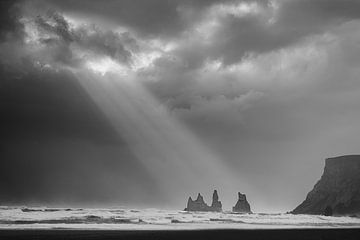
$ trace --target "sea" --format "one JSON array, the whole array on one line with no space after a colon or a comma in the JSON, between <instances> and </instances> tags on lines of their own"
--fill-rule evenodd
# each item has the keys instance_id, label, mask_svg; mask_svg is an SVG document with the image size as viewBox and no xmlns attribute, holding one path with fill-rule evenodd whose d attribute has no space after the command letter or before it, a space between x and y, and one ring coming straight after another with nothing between
<instances>
[{"instance_id":1,"label":"sea","mask_svg":"<svg viewBox=\"0 0 360 240\"><path fill-rule=\"evenodd\" d=\"M165 210L152 208L144 209L114 208L65 208L0 206L0 229L62 229L131 230L173 230L210 229L276 229L309 228L360 228L360 218L356 217L344 216L339 217L331 216L309 215L296 215L285 213L263 213L241 214L230 212L192 212L173 210Z\"/></svg>"}]
</instances>

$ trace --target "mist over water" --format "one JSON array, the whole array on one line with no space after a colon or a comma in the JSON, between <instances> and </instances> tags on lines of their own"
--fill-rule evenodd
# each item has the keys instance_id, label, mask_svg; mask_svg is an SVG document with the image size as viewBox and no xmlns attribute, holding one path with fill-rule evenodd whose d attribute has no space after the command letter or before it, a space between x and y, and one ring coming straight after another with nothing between
<instances>
[{"instance_id":1,"label":"mist over water","mask_svg":"<svg viewBox=\"0 0 360 240\"><path fill-rule=\"evenodd\" d=\"M210 203L212 191L217 188L223 205L223 209L230 209L235 204L237 193L245 183L233 172L209 149L205 146L184 126L167 111L166 107L162 105L138 82L130 77L125 77L120 73L109 72L103 75L85 69L75 73L80 83L103 112L119 135L125 140L134 154L149 173L155 180L156 184L154 194L159 191L164 202L160 204L166 207L184 207L189 195L195 197L198 192L202 193L206 201ZM127 161L127 159L119 159L119 161ZM135 187L129 184L129 188ZM143 200L146 206L146 199Z\"/></svg>"}]
</instances>

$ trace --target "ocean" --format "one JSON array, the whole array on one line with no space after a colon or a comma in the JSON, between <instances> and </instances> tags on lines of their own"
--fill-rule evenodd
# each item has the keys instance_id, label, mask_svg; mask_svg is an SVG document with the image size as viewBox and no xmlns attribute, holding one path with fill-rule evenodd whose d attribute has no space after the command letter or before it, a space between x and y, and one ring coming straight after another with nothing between
<instances>
[{"instance_id":1,"label":"ocean","mask_svg":"<svg viewBox=\"0 0 360 240\"><path fill-rule=\"evenodd\" d=\"M37 207L14 207L2 206L0 209L0 229L53 229L124 230L184 230L207 229L280 229L323 228L360 228L360 218L354 217L333 217L314 215L296 215L283 213L275 214L264 213L240 214L229 212L191 212L172 210L164 210L152 208L144 209L114 208L59 208Z\"/></svg>"}]
</instances>

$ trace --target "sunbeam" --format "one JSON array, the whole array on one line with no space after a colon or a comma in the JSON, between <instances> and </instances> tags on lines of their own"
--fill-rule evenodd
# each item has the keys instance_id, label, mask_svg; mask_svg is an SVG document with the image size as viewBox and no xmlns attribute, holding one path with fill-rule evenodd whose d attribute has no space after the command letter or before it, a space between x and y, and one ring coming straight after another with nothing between
<instances>
[{"instance_id":1,"label":"sunbeam","mask_svg":"<svg viewBox=\"0 0 360 240\"><path fill-rule=\"evenodd\" d=\"M104 113L117 131L128 144L136 156L156 180L160 191L168 204L183 205L185 197L190 194L195 195L198 191L209 193L215 188L220 191L222 199L230 205L233 201L234 195L240 185L239 179L227 168L211 150L206 148L191 132L176 119L139 83L130 76L126 77L121 73L115 71L99 74L87 69L77 72L78 80Z\"/></svg>"}]
</instances>

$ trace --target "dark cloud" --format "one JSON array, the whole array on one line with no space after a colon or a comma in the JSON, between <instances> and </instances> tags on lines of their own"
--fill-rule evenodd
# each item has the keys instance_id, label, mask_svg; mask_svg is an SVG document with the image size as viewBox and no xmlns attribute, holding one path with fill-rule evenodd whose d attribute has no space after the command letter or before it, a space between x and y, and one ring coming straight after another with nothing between
<instances>
[{"instance_id":1,"label":"dark cloud","mask_svg":"<svg viewBox=\"0 0 360 240\"><path fill-rule=\"evenodd\" d=\"M156 80L148 83L151 90L161 98L168 98L170 102L180 106L191 106L191 101L193 94L200 96L208 96L229 95L237 81L230 76L222 76L221 84L215 86L216 90L208 91L209 84L198 85L198 79L197 70L203 68L207 61L218 60L225 66L238 63L252 55L264 54L297 45L316 35L320 35L332 31L342 24L358 18L360 10L358 1L312 1L279 1L275 7L267 2L261 2L261 10L259 14L251 14L239 17L229 13L217 17L219 22L218 26L214 29L209 28L208 32L214 31L209 44L196 39L196 32L187 39L183 40L176 49L172 51L170 56L164 56L156 60L152 69L146 69L143 75ZM243 86L234 88L244 94L249 89ZM179 105L174 101L179 95L181 100ZM184 102L183 92L188 100ZM213 13L215 17L219 10ZM231 4L241 1L232 1ZM214 80L210 84L216 84Z\"/></svg>"},{"instance_id":2,"label":"dark cloud","mask_svg":"<svg viewBox=\"0 0 360 240\"><path fill-rule=\"evenodd\" d=\"M214 30L213 42L209 46L204 48L199 51L197 47L185 46L182 52L185 56L185 60L191 64L197 58L197 64L201 63L205 58L222 59L225 64L233 64L240 61L246 54L251 53L259 54L283 48L300 42L307 37L316 34L322 34L347 21L351 21L360 17L360 5L358 1L340 1L336 0L306 1L294 1L274 1L279 6L275 7L270 4L261 4L262 12L255 14L251 14L240 17L234 16L231 12L219 18L219 25L218 29Z\"/></svg>"},{"instance_id":3,"label":"dark cloud","mask_svg":"<svg viewBox=\"0 0 360 240\"><path fill-rule=\"evenodd\" d=\"M20 11L17 3L20 1L2 0L4 1L0 1L0 41L5 40L5 38L10 37L17 36L21 35L22 31L22 26L19 22Z\"/></svg>"},{"instance_id":4,"label":"dark cloud","mask_svg":"<svg viewBox=\"0 0 360 240\"><path fill-rule=\"evenodd\" d=\"M237 18L229 16L223 20L221 29L215 33L214 39L220 39L214 43L214 48L211 48L212 56L215 59L219 58L223 60L225 64L233 64L239 62L247 53L257 53L257 54L274 50L283 47L285 47L289 44L298 41L300 37L276 25L279 23L275 23L273 27L265 22L264 19L260 19L256 16L252 16L241 18Z\"/></svg>"},{"instance_id":5,"label":"dark cloud","mask_svg":"<svg viewBox=\"0 0 360 240\"><path fill-rule=\"evenodd\" d=\"M209 30L212 35L211 45L203 45L202 40L186 42L175 50L174 54L183 60L184 64L192 69L197 68L207 59L222 59L226 65L238 62L248 53L262 53L286 47L297 43L310 35L323 33L335 26L349 20L358 18L359 3L355 1L330 1L326 0L316 1L221 1L158 1L109 1L105 5L95 1L78 2L62 1L51 1L51 4L47 3L49 7L85 18L94 15L106 22L111 20L113 23L112 27L123 26L143 37L160 38L177 37L174 39L181 37L184 32L190 31L194 24L204 21L210 21L216 18L219 23L217 29ZM89 36L83 28L76 40L88 47L111 56L126 63L131 56L113 31L103 32ZM221 15L221 10L215 8L212 13L214 15L209 18L209 10L214 6L236 6L242 3L252 4L256 3L258 7L258 12L238 17L231 11ZM66 21L58 14L54 14L54 21L59 21L52 31L54 31L65 40L71 39ZM66 53L66 49L60 46L60 51Z\"/></svg>"},{"instance_id":6,"label":"dark cloud","mask_svg":"<svg viewBox=\"0 0 360 240\"><path fill-rule=\"evenodd\" d=\"M185 41L183 46L179 47L174 54L182 59L189 68L196 68L202 65L206 59L222 59L226 65L238 62L248 53L262 53L286 47L297 43L310 35L323 33L329 30L334 26L359 17L359 3L355 1L326 0L314 1L214 1L171 1L157 0L155 1L108 1L106 5L96 1L51 1L44 4L57 10L88 19L89 16L97 16L98 21L112 21L112 27L123 26L143 37L159 38L180 38L184 32L191 30L194 24L203 21L210 21L216 18L220 25L214 30L210 45L204 46L202 42L191 42ZM119 60L126 61L130 55L117 39L113 32L100 33L101 36L85 36L89 48L93 47L107 54L117 54ZM219 16L220 10L215 8L211 17L207 16L212 6L235 6L242 3L251 4L257 3L259 12L252 14L246 14L240 17L235 15L231 11ZM61 30L61 26L66 29L66 22L63 21L63 25L56 26L59 35L69 39L70 36L62 36L67 32ZM107 42L103 39L110 39L108 45L99 46L98 42Z\"/></svg>"},{"instance_id":7,"label":"dark cloud","mask_svg":"<svg viewBox=\"0 0 360 240\"><path fill-rule=\"evenodd\" d=\"M197 19L202 13L201 11L205 8L217 2L225 2L223 1L213 0L205 1L207 0L195 1L191 0L179 1L158 0L152 1L133 0L117 1L111 0L104 4L94 0L88 1L82 1L82 0L74 2L65 0L66 1L51 1L53 5L64 11L85 16L90 15L99 17L104 20L109 20L118 25L128 27L137 32L138 34L147 36L156 37L160 36L167 37L177 36L191 24L193 20ZM184 17L182 11L186 11L187 15Z\"/></svg>"},{"instance_id":8,"label":"dark cloud","mask_svg":"<svg viewBox=\"0 0 360 240\"><path fill-rule=\"evenodd\" d=\"M360 5L359 1L353 0L320 0L316 1L306 0L299 0L295 1L284 1L282 4L280 1L279 18L280 22L288 23L290 25L294 24L294 27L303 25L303 29L307 25L307 27L311 28L314 27L306 24L311 23L314 25L324 25L331 24L335 22L340 22L353 19L356 19L360 17L359 8L360 10Z\"/></svg>"},{"instance_id":9,"label":"dark cloud","mask_svg":"<svg viewBox=\"0 0 360 240\"><path fill-rule=\"evenodd\" d=\"M71 28L67 20L57 12L53 10L49 10L46 14L37 16L34 20L35 26L41 35L37 41L48 46L52 50L49 51L55 62L59 62L66 65L75 66L79 64L84 60L81 56L77 56L74 52L78 50L83 51L87 55L95 55L95 57L102 57L107 56L121 63L128 64L131 62L131 53L125 48L124 43L132 47L136 46L136 41L127 33L119 34L109 30L105 31L102 31L94 25L86 25L76 28Z\"/></svg>"},{"instance_id":10,"label":"dark cloud","mask_svg":"<svg viewBox=\"0 0 360 240\"><path fill-rule=\"evenodd\" d=\"M128 64L131 62L131 53L126 49L125 44L136 50L137 48L136 40L130 36L128 32L123 33L119 34L109 31L104 32L95 26L90 27L91 31L92 30L90 34L89 29L90 28L84 27L76 30L75 35L75 40L80 47L86 50L93 51L101 55L109 56L115 60L121 63Z\"/></svg>"},{"instance_id":11,"label":"dark cloud","mask_svg":"<svg viewBox=\"0 0 360 240\"><path fill-rule=\"evenodd\" d=\"M48 11L46 18L39 16L35 19L35 23L37 24L40 29L46 32L54 34L55 36L61 40L62 40L67 43L72 42L74 39L73 34L72 34L68 23L64 18L64 17L54 11ZM42 41L46 43L46 42L50 42L54 40L55 39L50 37L40 40Z\"/></svg>"}]
</instances>

